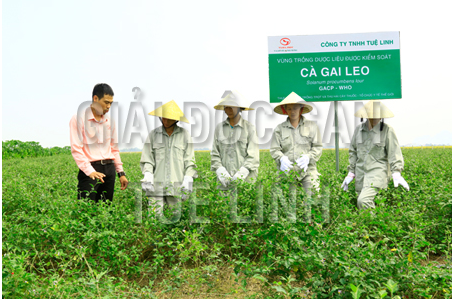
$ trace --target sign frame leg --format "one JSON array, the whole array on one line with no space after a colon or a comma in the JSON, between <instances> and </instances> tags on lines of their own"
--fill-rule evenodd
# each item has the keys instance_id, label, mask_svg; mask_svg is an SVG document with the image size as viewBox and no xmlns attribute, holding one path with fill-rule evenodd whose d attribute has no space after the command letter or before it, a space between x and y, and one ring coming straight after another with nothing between
<instances>
[{"instance_id":1,"label":"sign frame leg","mask_svg":"<svg viewBox=\"0 0 452 301\"><path fill-rule=\"evenodd\" d=\"M334 101L334 105L335 131L335 143L336 161L336 172L339 172L339 134L338 115L338 101Z\"/></svg>"}]
</instances>

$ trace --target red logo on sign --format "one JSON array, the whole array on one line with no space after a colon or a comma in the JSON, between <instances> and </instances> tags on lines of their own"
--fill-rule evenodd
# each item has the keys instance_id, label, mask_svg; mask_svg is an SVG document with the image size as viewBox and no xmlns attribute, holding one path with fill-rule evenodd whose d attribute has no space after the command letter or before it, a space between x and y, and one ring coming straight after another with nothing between
<instances>
[{"instance_id":1,"label":"red logo on sign","mask_svg":"<svg viewBox=\"0 0 452 301\"><path fill-rule=\"evenodd\" d=\"M288 46L291 42L292 41L288 38L282 38L280 41L281 45L286 46Z\"/></svg>"}]
</instances>

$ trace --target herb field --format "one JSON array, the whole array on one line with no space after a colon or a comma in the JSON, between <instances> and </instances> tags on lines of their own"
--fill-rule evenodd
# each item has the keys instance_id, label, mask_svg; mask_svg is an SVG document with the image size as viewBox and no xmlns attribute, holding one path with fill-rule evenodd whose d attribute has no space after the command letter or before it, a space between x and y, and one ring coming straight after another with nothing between
<instances>
[{"instance_id":1,"label":"herb field","mask_svg":"<svg viewBox=\"0 0 452 301\"><path fill-rule=\"evenodd\" d=\"M452 298L452 153L452 149L403 149L405 168L402 175L410 185L409 193L401 187L394 188L391 180L388 188L376 196L376 209L358 212L353 181L347 193L339 187L347 174L348 150L340 151L340 173L335 172L335 152L325 149L317 166L321 176L321 194L329 203L329 212L312 204L310 220L305 219L307 199L300 193L290 202L292 177L281 178L268 151L261 151L259 177L255 185L238 183L237 211L231 212L232 199L216 190L216 175L210 169L210 153L196 152L198 179L194 179L197 189L187 202L183 202L181 217L170 220L171 212L166 212L166 224L156 219L138 185L142 175L139 167L140 153L122 153L121 157L130 183L128 189L122 192L117 179L113 204L109 206L93 204L76 198L78 169L71 155L55 155L48 157L3 159L2 198L2 297L7 298L399 298ZM277 202L279 210L275 215L275 192L280 190L285 196Z\"/></svg>"}]
</instances>

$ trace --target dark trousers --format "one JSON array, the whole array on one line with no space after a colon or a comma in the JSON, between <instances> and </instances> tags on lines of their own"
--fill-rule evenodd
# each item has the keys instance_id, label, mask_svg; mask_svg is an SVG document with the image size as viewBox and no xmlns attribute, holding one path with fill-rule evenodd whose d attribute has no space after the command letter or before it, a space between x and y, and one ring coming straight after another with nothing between
<instances>
[{"instance_id":1,"label":"dark trousers","mask_svg":"<svg viewBox=\"0 0 452 301\"><path fill-rule=\"evenodd\" d=\"M109 200L111 203L113 199L114 187L116 176L116 172L114 164L110 164L102 165L99 163L92 163L93 168L98 172L100 172L106 175L103 179L104 183L97 179L93 180L83 172L79 169L78 178L78 199L89 198L97 203L100 199L104 201Z\"/></svg>"}]
</instances>

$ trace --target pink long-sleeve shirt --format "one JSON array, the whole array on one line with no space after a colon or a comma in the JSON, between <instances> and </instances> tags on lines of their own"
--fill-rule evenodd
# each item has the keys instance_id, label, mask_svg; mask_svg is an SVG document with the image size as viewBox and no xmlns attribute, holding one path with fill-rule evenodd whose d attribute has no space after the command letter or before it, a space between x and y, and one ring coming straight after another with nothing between
<instances>
[{"instance_id":1,"label":"pink long-sleeve shirt","mask_svg":"<svg viewBox=\"0 0 452 301\"><path fill-rule=\"evenodd\" d=\"M115 123L104 114L99 122L95 119L90 106L84 113L74 115L71 119L70 124L70 136L71 152L79 169L83 171L87 176L96 171L93 167L90 162L107 159L113 159L115 166L117 172L122 172L123 169L118 147L118 136Z\"/></svg>"}]
</instances>

